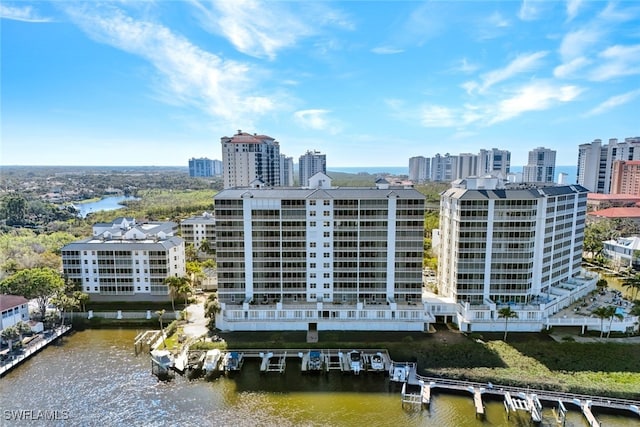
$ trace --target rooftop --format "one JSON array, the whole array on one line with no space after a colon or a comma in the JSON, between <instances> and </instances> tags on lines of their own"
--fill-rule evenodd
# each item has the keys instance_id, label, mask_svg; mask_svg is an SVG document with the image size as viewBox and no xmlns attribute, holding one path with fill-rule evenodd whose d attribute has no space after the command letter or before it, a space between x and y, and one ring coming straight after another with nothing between
<instances>
[{"instance_id":1,"label":"rooftop","mask_svg":"<svg viewBox=\"0 0 640 427\"><path fill-rule=\"evenodd\" d=\"M607 218L640 218L640 207L614 207L605 209L591 212L590 215Z\"/></svg>"},{"instance_id":2,"label":"rooftop","mask_svg":"<svg viewBox=\"0 0 640 427\"><path fill-rule=\"evenodd\" d=\"M21 296L13 295L0 295L0 311L3 311L28 303L28 301L25 297Z\"/></svg>"}]
</instances>

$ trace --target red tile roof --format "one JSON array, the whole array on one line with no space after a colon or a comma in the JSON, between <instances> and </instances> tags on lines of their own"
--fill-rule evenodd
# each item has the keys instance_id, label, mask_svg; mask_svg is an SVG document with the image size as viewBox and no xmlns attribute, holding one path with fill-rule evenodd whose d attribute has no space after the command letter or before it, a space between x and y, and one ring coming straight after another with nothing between
<instances>
[{"instance_id":1,"label":"red tile roof","mask_svg":"<svg viewBox=\"0 0 640 427\"><path fill-rule=\"evenodd\" d=\"M635 200L640 201L640 196L633 195L627 194L607 194L593 193L589 193L587 197L589 201L590 200L626 200L633 201Z\"/></svg>"},{"instance_id":2,"label":"red tile roof","mask_svg":"<svg viewBox=\"0 0 640 427\"><path fill-rule=\"evenodd\" d=\"M608 218L640 218L640 207L615 207L591 212L590 215Z\"/></svg>"},{"instance_id":3,"label":"red tile roof","mask_svg":"<svg viewBox=\"0 0 640 427\"><path fill-rule=\"evenodd\" d=\"M21 296L13 295L0 295L0 311L4 311L8 309L28 303L27 299Z\"/></svg>"}]
</instances>

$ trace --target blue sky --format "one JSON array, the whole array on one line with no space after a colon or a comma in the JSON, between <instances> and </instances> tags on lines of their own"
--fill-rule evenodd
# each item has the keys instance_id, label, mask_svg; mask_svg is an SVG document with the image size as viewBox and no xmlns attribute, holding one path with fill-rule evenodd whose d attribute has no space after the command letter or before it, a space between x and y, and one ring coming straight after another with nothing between
<instances>
[{"instance_id":1,"label":"blue sky","mask_svg":"<svg viewBox=\"0 0 640 427\"><path fill-rule=\"evenodd\" d=\"M578 144L640 135L640 2L567 1L379 2L349 1L124 1L0 2L1 60L1 165L186 165L190 157L220 158L220 138L242 131L269 135L280 142L281 152L296 159L310 148L326 153L328 166L406 166L411 156L471 152L495 147L512 151L512 165L526 164L528 150L541 146L557 150L557 165L576 165Z\"/></svg>"}]
</instances>

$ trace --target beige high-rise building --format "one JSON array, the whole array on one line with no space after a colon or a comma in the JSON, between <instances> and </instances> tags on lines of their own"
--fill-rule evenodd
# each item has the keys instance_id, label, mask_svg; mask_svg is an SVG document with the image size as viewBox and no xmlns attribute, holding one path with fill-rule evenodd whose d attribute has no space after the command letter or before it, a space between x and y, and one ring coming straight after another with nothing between
<instances>
[{"instance_id":1,"label":"beige high-rise building","mask_svg":"<svg viewBox=\"0 0 640 427\"><path fill-rule=\"evenodd\" d=\"M229 188L249 186L256 180L261 180L266 186L273 187L280 186L280 153L279 142L273 138L265 135L251 134L239 131L233 137L221 137L224 188Z\"/></svg>"},{"instance_id":2,"label":"beige high-rise building","mask_svg":"<svg viewBox=\"0 0 640 427\"><path fill-rule=\"evenodd\" d=\"M637 196L640 196L640 161L636 160L637 161L617 161L613 162L611 194L625 194Z\"/></svg>"}]
</instances>

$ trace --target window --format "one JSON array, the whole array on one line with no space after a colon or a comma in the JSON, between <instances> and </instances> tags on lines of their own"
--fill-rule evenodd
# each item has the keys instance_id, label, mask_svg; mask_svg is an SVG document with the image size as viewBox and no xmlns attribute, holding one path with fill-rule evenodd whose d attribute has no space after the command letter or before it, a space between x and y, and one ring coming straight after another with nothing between
<instances>
[{"instance_id":1,"label":"window","mask_svg":"<svg viewBox=\"0 0 640 427\"><path fill-rule=\"evenodd\" d=\"M323 235L323 237L327 238L330 237L330 232L324 232Z\"/></svg>"},{"instance_id":2,"label":"window","mask_svg":"<svg viewBox=\"0 0 640 427\"><path fill-rule=\"evenodd\" d=\"M330 273L326 272L323 274L324 279L325 278L330 278Z\"/></svg>"},{"instance_id":3,"label":"window","mask_svg":"<svg viewBox=\"0 0 640 427\"><path fill-rule=\"evenodd\" d=\"M309 277L312 278L316 278L316 273L309 273Z\"/></svg>"},{"instance_id":4,"label":"window","mask_svg":"<svg viewBox=\"0 0 640 427\"><path fill-rule=\"evenodd\" d=\"M316 253L314 252L309 254L310 258L316 258Z\"/></svg>"},{"instance_id":5,"label":"window","mask_svg":"<svg viewBox=\"0 0 640 427\"><path fill-rule=\"evenodd\" d=\"M323 268L330 268L330 263L323 263Z\"/></svg>"},{"instance_id":6,"label":"window","mask_svg":"<svg viewBox=\"0 0 640 427\"><path fill-rule=\"evenodd\" d=\"M323 200L323 205L326 206L330 206L330 200Z\"/></svg>"},{"instance_id":7,"label":"window","mask_svg":"<svg viewBox=\"0 0 640 427\"><path fill-rule=\"evenodd\" d=\"M323 245L323 247L327 248L330 247L330 242L324 242Z\"/></svg>"},{"instance_id":8,"label":"window","mask_svg":"<svg viewBox=\"0 0 640 427\"><path fill-rule=\"evenodd\" d=\"M310 247L315 248L316 246L316 242L310 242Z\"/></svg>"},{"instance_id":9,"label":"window","mask_svg":"<svg viewBox=\"0 0 640 427\"><path fill-rule=\"evenodd\" d=\"M324 221L323 224L324 227L330 227L331 223L330 225L330 221Z\"/></svg>"},{"instance_id":10,"label":"window","mask_svg":"<svg viewBox=\"0 0 640 427\"><path fill-rule=\"evenodd\" d=\"M309 214L311 217L315 217L316 215L316 211L310 211Z\"/></svg>"},{"instance_id":11,"label":"window","mask_svg":"<svg viewBox=\"0 0 640 427\"><path fill-rule=\"evenodd\" d=\"M324 258L330 258L330 253L325 252L323 255Z\"/></svg>"},{"instance_id":12,"label":"window","mask_svg":"<svg viewBox=\"0 0 640 427\"><path fill-rule=\"evenodd\" d=\"M324 283L324 289L330 289L330 283Z\"/></svg>"},{"instance_id":13,"label":"window","mask_svg":"<svg viewBox=\"0 0 640 427\"><path fill-rule=\"evenodd\" d=\"M310 263L310 266L309 267L313 269L316 268L316 263Z\"/></svg>"},{"instance_id":14,"label":"window","mask_svg":"<svg viewBox=\"0 0 640 427\"><path fill-rule=\"evenodd\" d=\"M309 205L311 206L315 206L316 204L316 200L309 200Z\"/></svg>"},{"instance_id":15,"label":"window","mask_svg":"<svg viewBox=\"0 0 640 427\"><path fill-rule=\"evenodd\" d=\"M309 225L311 226L309 227L314 227L316 226L316 222L314 221L310 221Z\"/></svg>"},{"instance_id":16,"label":"window","mask_svg":"<svg viewBox=\"0 0 640 427\"><path fill-rule=\"evenodd\" d=\"M328 217L326 216L330 216L330 211L323 211L323 216Z\"/></svg>"}]
</instances>

